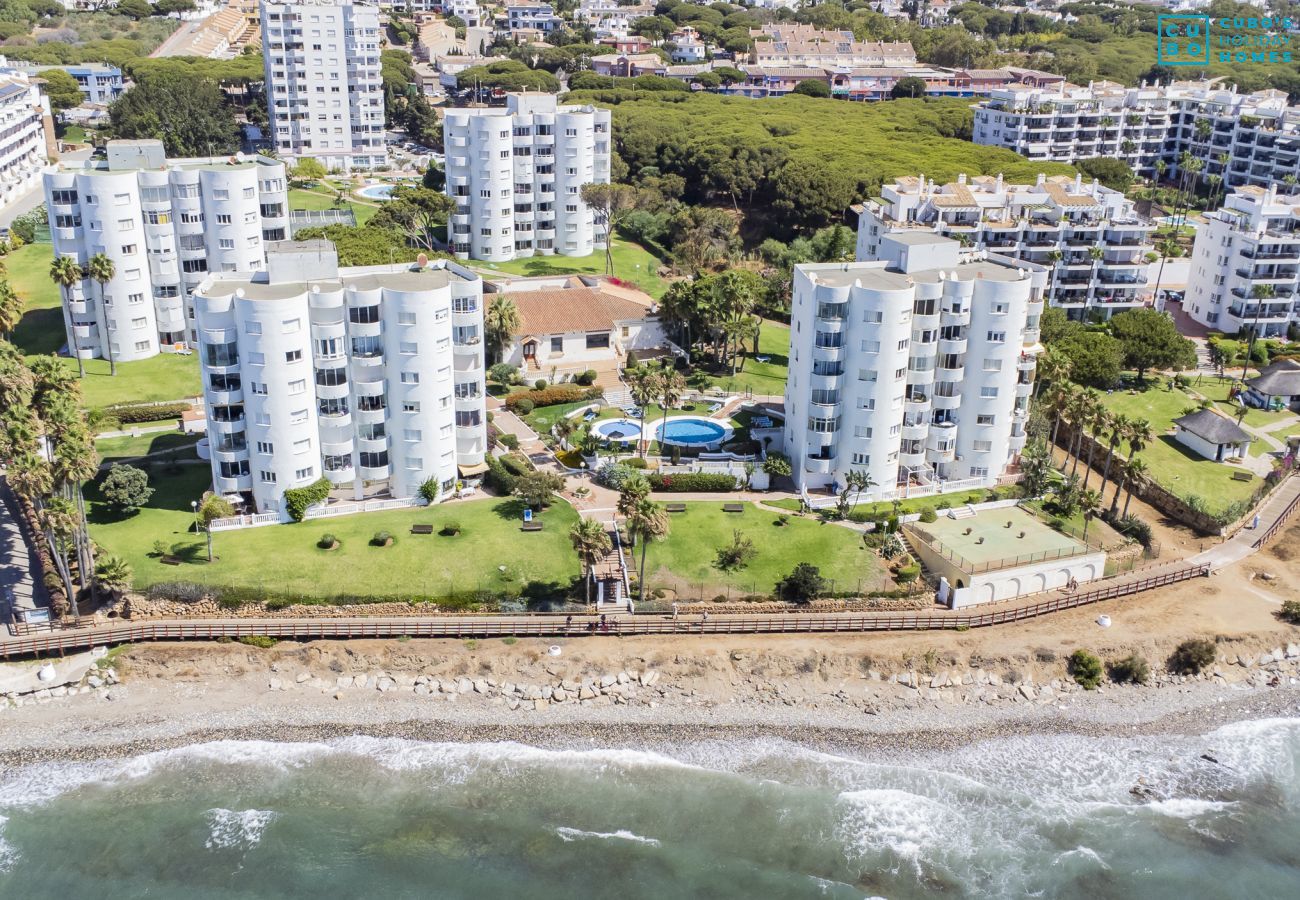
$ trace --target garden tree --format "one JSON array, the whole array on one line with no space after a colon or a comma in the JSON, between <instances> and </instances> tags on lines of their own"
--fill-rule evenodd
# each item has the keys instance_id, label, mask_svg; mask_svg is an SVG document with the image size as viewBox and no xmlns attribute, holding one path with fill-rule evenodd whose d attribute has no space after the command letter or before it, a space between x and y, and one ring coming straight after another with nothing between
<instances>
[{"instance_id":1,"label":"garden tree","mask_svg":"<svg viewBox=\"0 0 1300 900\"><path fill-rule=\"evenodd\" d=\"M482 91L499 89L509 92L534 91L557 93L561 86L559 80L549 72L531 69L522 62L506 59L467 68L456 75L459 90L473 90L477 93Z\"/></svg>"},{"instance_id":2,"label":"garden tree","mask_svg":"<svg viewBox=\"0 0 1300 900\"><path fill-rule=\"evenodd\" d=\"M1155 437L1154 429L1148 419L1129 419L1126 430L1125 438L1129 445L1129 463L1140 462L1137 458L1142 449L1149 445ZM1141 476L1145 474L1145 464L1136 468L1129 464L1123 472L1126 481L1134 475ZM1111 511L1112 517L1118 504L1118 498L1122 485L1116 491L1112 499ZM1132 488L1130 484L1129 497L1125 504L1124 515L1127 516L1128 504L1132 496Z\"/></svg>"},{"instance_id":3,"label":"garden tree","mask_svg":"<svg viewBox=\"0 0 1300 900\"><path fill-rule=\"evenodd\" d=\"M1048 347L1037 359L1035 369L1034 399L1040 395L1044 383L1055 384L1062 381L1068 380L1070 373L1070 361Z\"/></svg>"},{"instance_id":4,"label":"garden tree","mask_svg":"<svg viewBox=\"0 0 1300 900\"><path fill-rule=\"evenodd\" d=\"M645 37L653 43L661 41L677 29L677 23L663 15L654 15L635 19L630 30L632 34Z\"/></svg>"},{"instance_id":5,"label":"garden tree","mask_svg":"<svg viewBox=\"0 0 1300 900\"><path fill-rule=\"evenodd\" d=\"M25 310L25 303L22 297L15 291L7 280L0 280L0 334L6 339L11 339L14 330L21 321Z\"/></svg>"},{"instance_id":6,"label":"garden tree","mask_svg":"<svg viewBox=\"0 0 1300 900\"><path fill-rule=\"evenodd\" d=\"M51 279L59 286L65 307L71 302L72 296L71 292L74 286L80 283L84 278L83 270L74 257L70 256L57 256L53 259L49 272ZM68 350L76 356L80 378L85 376L84 362L79 352L74 352L75 344L70 323L67 327Z\"/></svg>"},{"instance_id":7,"label":"garden tree","mask_svg":"<svg viewBox=\"0 0 1300 900\"><path fill-rule=\"evenodd\" d=\"M914 76L907 76L898 80L891 89L890 93L891 99L910 99L925 98L928 84L922 79Z\"/></svg>"},{"instance_id":8,"label":"garden tree","mask_svg":"<svg viewBox=\"0 0 1300 900\"><path fill-rule=\"evenodd\" d=\"M738 68L727 66L717 66L711 71L720 78L722 86L730 86L736 84L743 83L747 78L746 74Z\"/></svg>"},{"instance_id":9,"label":"garden tree","mask_svg":"<svg viewBox=\"0 0 1300 900\"><path fill-rule=\"evenodd\" d=\"M1052 468L1051 459L1048 449L1041 440L1035 440L1027 444L1021 455L1022 486L1029 497L1037 497L1042 495L1049 485Z\"/></svg>"},{"instance_id":10,"label":"garden tree","mask_svg":"<svg viewBox=\"0 0 1300 900\"><path fill-rule=\"evenodd\" d=\"M1098 399L1088 411L1086 419L1084 423L1093 439L1088 445L1088 452L1082 487L1086 492L1093 467L1093 458L1098 445L1102 443L1103 434L1110 429L1111 415L1107 407Z\"/></svg>"},{"instance_id":11,"label":"garden tree","mask_svg":"<svg viewBox=\"0 0 1300 900\"><path fill-rule=\"evenodd\" d=\"M153 5L156 12L162 15L169 15L173 13L179 13L192 11L197 8L194 0L156 0Z\"/></svg>"},{"instance_id":12,"label":"garden tree","mask_svg":"<svg viewBox=\"0 0 1300 900\"><path fill-rule=\"evenodd\" d=\"M1104 409L1099 393L1093 389L1077 393L1071 399L1069 405L1069 415L1074 434L1070 452L1074 459L1071 469L1071 476L1077 472L1078 465L1082 460L1082 451L1087 432L1096 415Z\"/></svg>"},{"instance_id":13,"label":"garden tree","mask_svg":"<svg viewBox=\"0 0 1300 900\"><path fill-rule=\"evenodd\" d=\"M51 107L56 114L64 110L79 106L83 101L83 94L75 79L67 71L60 69L49 69L41 73L40 78L45 82L42 86L42 91L49 99Z\"/></svg>"},{"instance_id":14,"label":"garden tree","mask_svg":"<svg viewBox=\"0 0 1300 900\"><path fill-rule=\"evenodd\" d=\"M738 530L733 530L733 539L731 543L718 549L716 553L715 566L724 571L732 571L746 567L750 561L757 556L757 550L753 541Z\"/></svg>"},{"instance_id":15,"label":"garden tree","mask_svg":"<svg viewBox=\"0 0 1300 900\"><path fill-rule=\"evenodd\" d=\"M1119 340L1106 334L1077 330L1054 345L1069 360L1073 379L1082 384L1104 388L1112 387L1119 379L1124 357L1123 347Z\"/></svg>"},{"instance_id":16,"label":"garden tree","mask_svg":"<svg viewBox=\"0 0 1300 900\"><path fill-rule=\"evenodd\" d=\"M688 207L680 208L670 216L666 224L666 231L676 260L688 269L702 271L717 267L737 257L742 249L736 218L725 210L712 207Z\"/></svg>"},{"instance_id":17,"label":"garden tree","mask_svg":"<svg viewBox=\"0 0 1300 900\"><path fill-rule=\"evenodd\" d=\"M426 188L437 191L444 190L446 182L446 175L445 168L435 161L431 161L422 177L421 183Z\"/></svg>"},{"instance_id":18,"label":"garden tree","mask_svg":"<svg viewBox=\"0 0 1300 900\"><path fill-rule=\"evenodd\" d=\"M807 79L799 82L789 94L819 98L828 98L832 95L829 85L824 81L817 79Z\"/></svg>"},{"instance_id":19,"label":"garden tree","mask_svg":"<svg viewBox=\"0 0 1300 900\"><path fill-rule=\"evenodd\" d=\"M209 494L198 507L197 514L206 536L207 556L209 562L213 562L213 540L212 523L218 519L228 518L236 514L233 505L228 501L216 494Z\"/></svg>"},{"instance_id":20,"label":"garden tree","mask_svg":"<svg viewBox=\"0 0 1300 900\"><path fill-rule=\"evenodd\" d=\"M519 370L515 367L506 363L500 362L490 366L487 371L487 375L489 379L500 384L508 386L514 382Z\"/></svg>"},{"instance_id":21,"label":"garden tree","mask_svg":"<svg viewBox=\"0 0 1300 900\"><path fill-rule=\"evenodd\" d=\"M1082 173L1095 179L1106 187L1125 193L1131 188L1134 180L1134 174L1129 165L1117 158L1105 157L1096 157L1078 161L1075 165Z\"/></svg>"},{"instance_id":22,"label":"garden tree","mask_svg":"<svg viewBox=\"0 0 1300 900\"><path fill-rule=\"evenodd\" d=\"M638 578L638 598L644 601L646 588L645 579L645 566L648 547L651 542L661 541L667 537L670 531L669 517L663 506L645 497L631 510L626 519L626 528L633 539L641 544L641 559Z\"/></svg>"},{"instance_id":23,"label":"garden tree","mask_svg":"<svg viewBox=\"0 0 1300 900\"><path fill-rule=\"evenodd\" d=\"M1103 668L1099 658L1085 649L1078 649L1069 657L1069 672L1076 682L1086 690L1095 690L1101 682L1103 675Z\"/></svg>"},{"instance_id":24,"label":"garden tree","mask_svg":"<svg viewBox=\"0 0 1300 900\"><path fill-rule=\"evenodd\" d=\"M648 367L640 367L629 376L625 375L625 379L629 382L629 392L639 412L641 434L644 436L646 407L657 399L659 388L659 373ZM643 459L648 441L641 437L638 441L638 455Z\"/></svg>"},{"instance_id":25,"label":"garden tree","mask_svg":"<svg viewBox=\"0 0 1300 900\"><path fill-rule=\"evenodd\" d=\"M569 438L574 434L578 427L574 420L567 416L561 416L552 426L551 431L554 436L559 440L561 449L568 449L569 445Z\"/></svg>"},{"instance_id":26,"label":"garden tree","mask_svg":"<svg viewBox=\"0 0 1300 900\"><path fill-rule=\"evenodd\" d=\"M102 307L105 302L104 288L106 284L116 276L116 267L112 259L102 252L98 252L89 259L85 268L85 275L98 284L99 298ZM115 355L112 350L113 336L105 316L106 332L103 343L107 351L110 367L110 376L116 376L116 366Z\"/></svg>"},{"instance_id":27,"label":"garden tree","mask_svg":"<svg viewBox=\"0 0 1300 900\"><path fill-rule=\"evenodd\" d=\"M384 204L368 223L369 227L385 228L390 227L401 230L413 245L427 251L433 251L441 244L436 235L439 229L445 229L450 213L455 207L454 201L442 192L425 187L402 186L394 189L390 200Z\"/></svg>"},{"instance_id":28,"label":"garden tree","mask_svg":"<svg viewBox=\"0 0 1300 900\"><path fill-rule=\"evenodd\" d=\"M153 9L146 0L121 0L114 9L115 14L126 16L137 20L150 17L153 13Z\"/></svg>"},{"instance_id":29,"label":"garden tree","mask_svg":"<svg viewBox=\"0 0 1300 900\"><path fill-rule=\"evenodd\" d=\"M1059 343L1083 329L1082 323L1070 320L1065 310L1058 307L1048 306L1039 319L1040 336L1043 343L1049 347Z\"/></svg>"},{"instance_id":30,"label":"garden tree","mask_svg":"<svg viewBox=\"0 0 1300 900\"><path fill-rule=\"evenodd\" d=\"M115 596L122 595L131 585L132 569L128 562L117 556L108 555L100 557L96 564L95 579L99 588Z\"/></svg>"},{"instance_id":31,"label":"garden tree","mask_svg":"<svg viewBox=\"0 0 1300 900\"><path fill-rule=\"evenodd\" d=\"M571 529L569 535L571 544L586 566L587 575L584 579L586 590L586 601L591 604L591 586L594 579L595 562L611 551L612 544L608 533L603 524L594 518L580 518Z\"/></svg>"},{"instance_id":32,"label":"garden tree","mask_svg":"<svg viewBox=\"0 0 1300 900\"><path fill-rule=\"evenodd\" d=\"M802 561L786 576L776 584L776 593L781 600L798 604L806 604L822 595L827 590L827 582L821 575L818 567Z\"/></svg>"},{"instance_id":33,"label":"garden tree","mask_svg":"<svg viewBox=\"0 0 1300 900\"><path fill-rule=\"evenodd\" d=\"M313 184L326 178L327 171L324 165L312 157L303 157L291 166L289 174L290 180L296 184L303 185Z\"/></svg>"},{"instance_id":34,"label":"garden tree","mask_svg":"<svg viewBox=\"0 0 1300 900\"><path fill-rule=\"evenodd\" d=\"M1081 491L1080 483L1077 475L1072 474L1059 481L1053 488L1053 504L1057 511L1062 517L1069 518L1078 510L1080 501Z\"/></svg>"},{"instance_id":35,"label":"garden tree","mask_svg":"<svg viewBox=\"0 0 1300 900\"><path fill-rule=\"evenodd\" d=\"M592 209L598 226L603 222L605 226L605 274L614 275L612 248L615 233L626 216L637 207L640 199L638 190L630 185L620 184L592 184L584 184L580 189L580 196L583 202Z\"/></svg>"},{"instance_id":36,"label":"garden tree","mask_svg":"<svg viewBox=\"0 0 1300 900\"><path fill-rule=\"evenodd\" d=\"M527 507L536 510L541 510L549 506L554 502L556 493L564 489L564 478L554 472L532 471L518 478L514 493L522 499Z\"/></svg>"},{"instance_id":37,"label":"garden tree","mask_svg":"<svg viewBox=\"0 0 1300 900\"><path fill-rule=\"evenodd\" d=\"M196 157L234 153L240 147L240 133L233 114L216 81L202 74L172 68L142 79L137 75L137 83L109 106L109 132L116 138L161 138L168 157Z\"/></svg>"},{"instance_id":38,"label":"garden tree","mask_svg":"<svg viewBox=\"0 0 1300 900\"><path fill-rule=\"evenodd\" d=\"M770 478L781 477L789 477L792 473L792 466L789 457L779 452L770 452L762 464L762 469Z\"/></svg>"},{"instance_id":39,"label":"garden tree","mask_svg":"<svg viewBox=\"0 0 1300 900\"><path fill-rule=\"evenodd\" d=\"M662 425L660 433L666 428L669 409L679 403L686 386L683 376L673 368L665 367L660 373L657 379L656 390L659 403L663 411ZM664 453L662 444L659 452Z\"/></svg>"},{"instance_id":40,"label":"garden tree","mask_svg":"<svg viewBox=\"0 0 1300 900\"><path fill-rule=\"evenodd\" d=\"M1177 371L1196 367L1195 343L1181 335L1171 317L1150 308L1140 308L1119 313L1110 320L1111 333L1120 343L1125 365L1136 370L1140 380L1148 370Z\"/></svg>"},{"instance_id":41,"label":"garden tree","mask_svg":"<svg viewBox=\"0 0 1300 900\"><path fill-rule=\"evenodd\" d=\"M774 210L794 227L809 227L836 220L858 196L857 179L844 171L841 165L823 158L805 161L792 159L781 169L775 189Z\"/></svg>"},{"instance_id":42,"label":"garden tree","mask_svg":"<svg viewBox=\"0 0 1300 900\"><path fill-rule=\"evenodd\" d=\"M100 486L100 493L106 501L118 511L124 513L134 512L145 505L155 492L150 486L147 473L140 469L129 465L116 464L111 466Z\"/></svg>"},{"instance_id":43,"label":"garden tree","mask_svg":"<svg viewBox=\"0 0 1300 900\"><path fill-rule=\"evenodd\" d=\"M510 345L515 334L519 333L522 326L519 311L514 301L507 294L496 294L484 312L484 323L485 337L491 356L501 361L505 351Z\"/></svg>"},{"instance_id":44,"label":"garden tree","mask_svg":"<svg viewBox=\"0 0 1300 900\"><path fill-rule=\"evenodd\" d=\"M386 265L398 262L413 262L420 251L409 245L404 234L399 229L364 226L331 225L327 226L301 229L294 235L297 240L325 239L331 241L335 246L340 266L363 266Z\"/></svg>"},{"instance_id":45,"label":"garden tree","mask_svg":"<svg viewBox=\"0 0 1300 900\"><path fill-rule=\"evenodd\" d=\"M851 506L850 497L856 498L862 492L868 490L877 485L869 474L860 470L852 469L845 475L845 482L837 500L837 508L840 518L847 518Z\"/></svg>"}]
</instances>

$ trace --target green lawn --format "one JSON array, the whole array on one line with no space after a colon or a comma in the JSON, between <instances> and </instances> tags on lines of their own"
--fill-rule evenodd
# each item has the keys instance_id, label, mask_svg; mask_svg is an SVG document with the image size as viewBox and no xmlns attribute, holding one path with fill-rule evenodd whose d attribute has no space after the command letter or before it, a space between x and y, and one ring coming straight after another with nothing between
<instances>
[{"instance_id":1,"label":"green lawn","mask_svg":"<svg viewBox=\"0 0 1300 900\"><path fill-rule=\"evenodd\" d=\"M324 210L336 208L336 195L332 193L323 193L313 190L294 188L289 191L289 206L291 210ZM377 205L350 199L347 204L352 210L358 226L366 224L375 214L379 210Z\"/></svg>"},{"instance_id":2,"label":"green lawn","mask_svg":"<svg viewBox=\"0 0 1300 900\"><path fill-rule=\"evenodd\" d=\"M191 451L201 436L174 432L158 432L132 436L98 439L95 446L102 462L109 463L125 461L155 453L161 454L153 460L159 465L165 457L161 451L174 451L177 459L193 459L197 455Z\"/></svg>"},{"instance_id":3,"label":"green lawn","mask_svg":"<svg viewBox=\"0 0 1300 900\"><path fill-rule=\"evenodd\" d=\"M93 537L106 551L123 557L132 565L137 588L173 580L312 595L339 594L438 597L454 591L520 588L527 582L566 585L579 574L579 561L569 545L568 533L578 514L562 502L542 514L545 530L537 533L521 533L519 501L488 498L421 509L397 510L217 533L213 536L217 561L208 565L202 535L194 535L190 500L198 500L211 481L207 466L184 466L174 475L155 465L152 478L156 491L149 507L122 520L103 506L93 488L88 491ZM440 524L456 520L464 528L459 537L409 534L412 523ZM172 553L187 561L178 566L164 565L152 555L154 541L162 541ZM315 544L326 531L335 534L342 546L332 551L319 550ZM396 539L391 547L370 547L372 534L385 529Z\"/></svg>"},{"instance_id":4,"label":"green lawn","mask_svg":"<svg viewBox=\"0 0 1300 900\"><path fill-rule=\"evenodd\" d=\"M752 354L752 346L745 351L743 367L733 377L729 372L709 377L709 382L732 393L750 390L757 395L780 395L784 393L788 372L788 359L790 336L790 326L771 320L764 320L759 331L759 354ZM754 355L761 355L769 358L767 363L757 362Z\"/></svg>"},{"instance_id":5,"label":"green lawn","mask_svg":"<svg viewBox=\"0 0 1300 900\"><path fill-rule=\"evenodd\" d=\"M1199 400L1179 390L1168 390L1160 385L1135 395L1122 391L1103 395L1103 401L1109 409L1132 418L1147 418L1157 438L1139 454L1147 464L1149 477L1181 498L1199 497L1205 504L1206 511L1212 515L1220 513L1237 502L1248 500L1260 481L1256 478L1245 482L1232 480L1232 474L1240 469L1202 458L1175 440L1172 435L1172 421L1189 409L1199 407Z\"/></svg>"},{"instance_id":6,"label":"green lawn","mask_svg":"<svg viewBox=\"0 0 1300 900\"><path fill-rule=\"evenodd\" d=\"M719 594L771 594L777 581L801 561L817 564L823 577L835 580L835 590L871 590L881 587L882 570L874 553L864 547L860 534L846 527L791 516L786 527L775 526L779 514L746 502L744 513L724 513L721 502L687 502L687 512L669 514L671 530L667 540L649 546L646 566L648 591L658 587L677 590L679 598L710 599ZM736 529L755 542L757 556L744 568L728 573L715 567L717 549L730 544ZM635 564L640 565L640 549L636 549Z\"/></svg>"},{"instance_id":7,"label":"green lawn","mask_svg":"<svg viewBox=\"0 0 1300 900\"><path fill-rule=\"evenodd\" d=\"M497 272L523 276L536 276L570 274L605 274L605 251L599 250L585 257L549 256L538 256L505 262L469 261L471 267L486 272ZM658 270L662 261L641 245L616 237L613 249L614 276L626 282L631 282L656 299L662 296L668 284L658 276Z\"/></svg>"},{"instance_id":8,"label":"green lawn","mask_svg":"<svg viewBox=\"0 0 1300 900\"><path fill-rule=\"evenodd\" d=\"M1237 403L1228 401L1227 397L1232 385L1236 383L1235 379L1204 379L1192 386L1192 390L1215 401L1218 409L1235 419L1242 409ZM1261 428L1281 422L1292 420L1300 422L1300 417L1288 410L1277 411L1248 408L1243 420L1245 425L1255 428Z\"/></svg>"},{"instance_id":9,"label":"green lawn","mask_svg":"<svg viewBox=\"0 0 1300 900\"><path fill-rule=\"evenodd\" d=\"M85 360L86 377L82 384L84 405L94 408L120 403L174 400L198 395L201 391L197 356L160 355L143 361L119 363L116 377L109 377L110 366L106 359ZM66 342L59 290L47 275L54 254L49 244L29 244L3 258L10 283L26 301L24 315L14 334L14 342L27 356L55 354ZM60 361L73 372L77 370L76 360L64 358Z\"/></svg>"}]
</instances>

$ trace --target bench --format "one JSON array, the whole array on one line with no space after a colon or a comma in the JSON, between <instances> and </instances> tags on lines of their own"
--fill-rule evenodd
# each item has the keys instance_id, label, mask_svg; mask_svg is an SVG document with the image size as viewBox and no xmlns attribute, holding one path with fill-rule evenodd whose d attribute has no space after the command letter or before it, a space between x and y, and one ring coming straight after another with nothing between
<instances>
[{"instance_id":1,"label":"bench","mask_svg":"<svg viewBox=\"0 0 1300 900\"><path fill-rule=\"evenodd\" d=\"M1248 482L1252 481L1254 476L1251 473L1243 471L1237 471L1232 474L1232 479L1235 481L1244 482Z\"/></svg>"},{"instance_id":2,"label":"bench","mask_svg":"<svg viewBox=\"0 0 1300 900\"><path fill-rule=\"evenodd\" d=\"M539 521L524 522L521 527L521 531L528 532L538 532L543 530L543 524Z\"/></svg>"},{"instance_id":3,"label":"bench","mask_svg":"<svg viewBox=\"0 0 1300 900\"><path fill-rule=\"evenodd\" d=\"M183 561L178 557L170 555L165 555L161 557L161 563L166 565L175 566L181 566Z\"/></svg>"},{"instance_id":4,"label":"bench","mask_svg":"<svg viewBox=\"0 0 1300 900\"><path fill-rule=\"evenodd\" d=\"M687 507L685 503L670 503L666 504L665 509L668 513L682 513L686 511Z\"/></svg>"},{"instance_id":5,"label":"bench","mask_svg":"<svg viewBox=\"0 0 1300 900\"><path fill-rule=\"evenodd\" d=\"M410 529L410 534L432 534L434 529L432 525L428 524L413 524Z\"/></svg>"},{"instance_id":6,"label":"bench","mask_svg":"<svg viewBox=\"0 0 1300 900\"><path fill-rule=\"evenodd\" d=\"M741 503L727 503L722 505L722 511L730 513L743 513L745 510L745 504Z\"/></svg>"}]
</instances>

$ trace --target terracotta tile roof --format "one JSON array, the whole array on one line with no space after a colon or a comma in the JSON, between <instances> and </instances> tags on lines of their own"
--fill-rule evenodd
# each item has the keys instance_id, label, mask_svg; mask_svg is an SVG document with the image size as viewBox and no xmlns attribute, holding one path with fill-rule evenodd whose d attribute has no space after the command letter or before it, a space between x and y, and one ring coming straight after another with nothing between
<instances>
[{"instance_id":1,"label":"terracotta tile roof","mask_svg":"<svg viewBox=\"0 0 1300 900\"><path fill-rule=\"evenodd\" d=\"M642 304L595 289L584 288L550 289L508 292L506 296L513 300L519 313L520 324L518 335L543 335L612 330L616 322L646 318L650 311Z\"/></svg>"},{"instance_id":2,"label":"terracotta tile roof","mask_svg":"<svg viewBox=\"0 0 1300 900\"><path fill-rule=\"evenodd\" d=\"M932 198L934 205L942 207L973 207L977 206L974 196L966 186L958 183L951 183L943 187L943 193L936 193Z\"/></svg>"},{"instance_id":3,"label":"terracotta tile roof","mask_svg":"<svg viewBox=\"0 0 1300 900\"><path fill-rule=\"evenodd\" d=\"M1078 195L1069 193L1063 185L1050 182L1046 182L1043 187L1048 196L1059 206L1068 208L1091 207L1098 205L1098 201L1090 195Z\"/></svg>"}]
</instances>

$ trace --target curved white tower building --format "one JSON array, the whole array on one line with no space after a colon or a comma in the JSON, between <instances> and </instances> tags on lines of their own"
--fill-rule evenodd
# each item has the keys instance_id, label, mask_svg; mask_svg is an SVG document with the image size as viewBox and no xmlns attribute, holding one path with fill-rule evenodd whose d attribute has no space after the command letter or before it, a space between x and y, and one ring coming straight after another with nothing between
<instances>
[{"instance_id":1,"label":"curved white tower building","mask_svg":"<svg viewBox=\"0 0 1300 900\"><path fill-rule=\"evenodd\" d=\"M354 500L381 494L403 499L417 495L422 484L433 478L443 492L453 490L460 471L478 471L487 452L482 339L482 279L451 262L339 270L333 245L323 241L277 243L268 254L267 269L252 276L210 275L195 293L205 394L208 405L214 491L246 497L257 512L283 512L283 490L308 485L324 477Z\"/></svg>"},{"instance_id":2,"label":"curved white tower building","mask_svg":"<svg viewBox=\"0 0 1300 900\"><path fill-rule=\"evenodd\" d=\"M850 471L866 472L872 482L862 501L991 485L1022 450L1047 270L980 253L962 254L958 242L929 234L905 234L884 239L885 260L869 263L799 265L795 270L790 372L786 394L786 445L800 490L839 490Z\"/></svg>"},{"instance_id":3,"label":"curved white tower building","mask_svg":"<svg viewBox=\"0 0 1300 900\"><path fill-rule=\"evenodd\" d=\"M288 237L287 185L283 163L264 157L166 160L161 141L109 141L107 160L75 168L51 167L45 171L44 184L55 256L74 257L84 271L91 257L101 254L113 262L114 276L102 285L88 276L72 288L63 308L70 344L82 358L109 357L119 362L138 360L196 340L189 294L208 271L253 272L264 264L264 242Z\"/></svg>"},{"instance_id":4,"label":"curved white tower building","mask_svg":"<svg viewBox=\"0 0 1300 900\"><path fill-rule=\"evenodd\" d=\"M458 257L497 261L540 255L586 256L605 245L605 229L579 195L583 184L610 182L610 111L590 106L558 106L553 94L525 93L508 95L506 108L448 109L443 123L446 159L446 192L458 204L450 219L452 248Z\"/></svg>"}]
</instances>

